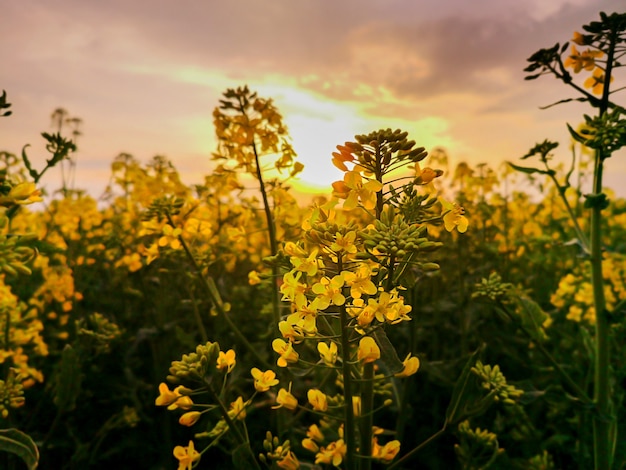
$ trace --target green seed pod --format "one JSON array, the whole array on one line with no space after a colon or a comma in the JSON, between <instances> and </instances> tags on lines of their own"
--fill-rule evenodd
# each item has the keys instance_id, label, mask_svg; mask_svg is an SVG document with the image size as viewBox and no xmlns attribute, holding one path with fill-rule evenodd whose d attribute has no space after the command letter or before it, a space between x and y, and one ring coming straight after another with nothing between
<instances>
[{"instance_id":1,"label":"green seed pod","mask_svg":"<svg viewBox=\"0 0 626 470\"><path fill-rule=\"evenodd\" d=\"M432 272L440 269L440 267L437 263L429 262L427 263L420 263L420 267L422 271L427 272Z\"/></svg>"}]
</instances>

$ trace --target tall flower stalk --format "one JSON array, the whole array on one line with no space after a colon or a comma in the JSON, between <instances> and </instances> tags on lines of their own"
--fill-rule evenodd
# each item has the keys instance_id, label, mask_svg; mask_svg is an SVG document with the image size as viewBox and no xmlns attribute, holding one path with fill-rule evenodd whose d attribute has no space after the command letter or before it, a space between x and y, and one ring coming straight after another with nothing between
<instances>
[{"instance_id":1,"label":"tall flower stalk","mask_svg":"<svg viewBox=\"0 0 626 470\"><path fill-rule=\"evenodd\" d=\"M617 429L612 404L610 346L611 329L610 324L611 312L607 308L603 270L602 211L608 207L609 202L603 190L604 163L614 152L626 144L626 123L624 108L611 101L611 95L620 89L611 91L611 84L614 78L614 69L621 66L619 59L626 54L626 14L610 14L600 13L600 20L583 26L584 33L575 32L570 54L562 61L562 56L570 44L557 44L549 49L542 49L529 58L530 64L525 70L531 74L526 79L534 79L545 74L551 74L579 92L583 96L577 101L585 101L598 110L595 117L586 116L582 130L576 131L568 125L572 137L578 142L594 150L594 159L592 192L586 195L585 205L590 211L589 238L583 234L564 194L569 186L569 173L564 183L560 183L556 180L554 171L548 167L548 152L557 145L547 142L534 148L525 158L539 154L546 169L512 166L526 173L537 173L547 175L556 183L560 194L574 222L580 245L588 256L591 267L591 280L593 288L593 307L595 311L595 339L593 405L593 445L595 468L599 470L609 470L612 465ZM591 73L581 86L574 81L568 69L576 73L583 71ZM574 100L566 99L555 104ZM578 51L581 46L588 49Z\"/></svg>"}]
</instances>

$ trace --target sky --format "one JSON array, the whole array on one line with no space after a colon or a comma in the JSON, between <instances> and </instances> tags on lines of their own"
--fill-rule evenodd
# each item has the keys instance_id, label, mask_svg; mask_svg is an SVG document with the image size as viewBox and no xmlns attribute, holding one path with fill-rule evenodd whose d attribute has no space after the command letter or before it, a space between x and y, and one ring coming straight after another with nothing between
<instances>
[{"instance_id":1,"label":"sky","mask_svg":"<svg viewBox=\"0 0 626 470\"><path fill-rule=\"evenodd\" d=\"M293 145L305 167L301 177L304 184L323 192L342 175L330 162L336 145L381 128L404 129L419 146L445 148L452 162L487 163L496 168L506 159L517 163L532 145L545 139L561 141L561 158L569 156L566 121L575 127L591 109L574 102L542 110L538 108L577 95L551 77L524 82L526 58L539 49L568 41L582 25L599 18L599 12L623 12L623 0L183 0L12 0L0 6L0 89L6 90L14 115L0 120L0 150L19 154L26 143L30 159L41 166L46 156L41 132L52 132L50 114L59 107L83 121L78 142L76 185L98 198L108 182L110 164L119 153L128 153L145 163L157 154L169 157L187 184L201 183L214 164L209 157L216 147L211 114L224 90L246 85L264 97L273 98L289 129ZM605 184L626 197L626 156L623 152L606 161ZM60 173L52 171L41 182L50 191L60 186Z\"/></svg>"}]
</instances>

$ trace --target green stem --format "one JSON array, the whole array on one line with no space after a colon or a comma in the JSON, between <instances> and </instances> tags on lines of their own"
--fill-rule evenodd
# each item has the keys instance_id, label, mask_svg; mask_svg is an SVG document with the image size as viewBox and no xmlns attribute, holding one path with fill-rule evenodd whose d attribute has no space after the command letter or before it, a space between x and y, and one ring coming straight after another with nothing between
<instances>
[{"instance_id":1,"label":"green stem","mask_svg":"<svg viewBox=\"0 0 626 470\"><path fill-rule=\"evenodd\" d=\"M594 203L591 209L591 263L593 292L596 317L596 334L595 338L596 346L594 380L594 401L596 405L596 412L593 417L594 445L594 461L596 470L609 470L612 465L611 424L612 425L609 368L610 370L610 354L609 339L610 327L607 314L602 267L602 234L601 227L603 206ZM610 34L605 73L605 83L599 111L600 117L607 112L609 101L609 87L618 32L614 31ZM611 155L605 155L601 150L597 150L595 156L593 194L599 196L602 192L603 166L604 159Z\"/></svg>"},{"instance_id":2,"label":"green stem","mask_svg":"<svg viewBox=\"0 0 626 470\"><path fill-rule=\"evenodd\" d=\"M260 158L254 136L251 141L251 146L255 160L255 169L256 177L259 183L259 189L262 197L264 212L268 229L268 234L270 246L271 256L275 256L278 252L278 245L275 222L272 212L260 163ZM279 276L278 267L272 263L272 309L274 320L274 332L276 336L280 336L278 325L280 321L280 302L278 288L276 282ZM248 125L250 121L243 102L239 96L240 111L245 118Z\"/></svg>"},{"instance_id":3,"label":"green stem","mask_svg":"<svg viewBox=\"0 0 626 470\"><path fill-rule=\"evenodd\" d=\"M355 428L355 421L353 407L353 383L350 362L350 343L348 321L348 313L344 304L339 307L340 313L341 339L342 365L342 371L344 388L345 406L345 422L344 433L347 449L345 463L345 470L355 470L356 441ZM339 253L337 267L339 272L342 272L343 266L341 255Z\"/></svg>"},{"instance_id":4,"label":"green stem","mask_svg":"<svg viewBox=\"0 0 626 470\"><path fill-rule=\"evenodd\" d=\"M374 396L373 390L374 370L374 363L370 362L363 365L363 371L361 393L361 408L360 431L361 442L360 449L360 455L364 457L360 462L360 470L370 470L372 462L370 457L372 454L372 436Z\"/></svg>"},{"instance_id":5,"label":"green stem","mask_svg":"<svg viewBox=\"0 0 626 470\"><path fill-rule=\"evenodd\" d=\"M211 383L205 380L206 384L206 390L210 396L211 400L216 403L220 411L222 417L226 423L230 430L232 430L239 444L245 446L246 450L249 454L249 462L254 464L255 469L262 470L250 446L250 443L235 424L229 415L228 412L223 403L213 389Z\"/></svg>"},{"instance_id":6,"label":"green stem","mask_svg":"<svg viewBox=\"0 0 626 470\"><path fill-rule=\"evenodd\" d=\"M225 310L221 300L216 293L215 284L212 278L203 274L201 269L183 237L179 234L178 239L194 269L204 288L219 315L224 319L231 330L238 339L254 357L256 361L266 369L270 369L272 367L267 361L262 358L256 348L250 343L230 317ZM175 226L171 215L167 213L167 218L170 225Z\"/></svg>"},{"instance_id":7,"label":"green stem","mask_svg":"<svg viewBox=\"0 0 626 470\"><path fill-rule=\"evenodd\" d=\"M534 346L537 348L552 365L574 393L579 400L586 404L591 404L592 401L589 397L561 366L541 343L537 341L534 341L533 335L517 320L515 315L501 302L499 304L500 309L507 314L507 315L526 336L533 341Z\"/></svg>"},{"instance_id":8,"label":"green stem","mask_svg":"<svg viewBox=\"0 0 626 470\"><path fill-rule=\"evenodd\" d=\"M578 237L586 253L588 253L590 249L590 245L586 235L580 226L576 215L565 195L565 191L566 187L561 186L553 173L550 172L549 175L553 182L557 188L560 197L564 203L570 217L574 225L575 230ZM544 163L549 170L549 168L546 161Z\"/></svg>"},{"instance_id":9,"label":"green stem","mask_svg":"<svg viewBox=\"0 0 626 470\"><path fill-rule=\"evenodd\" d=\"M392 470L399 467L402 464L413 457L414 455L429 444L444 434L446 430L446 424L442 428L409 452L401 458L387 467L387 470Z\"/></svg>"}]
</instances>

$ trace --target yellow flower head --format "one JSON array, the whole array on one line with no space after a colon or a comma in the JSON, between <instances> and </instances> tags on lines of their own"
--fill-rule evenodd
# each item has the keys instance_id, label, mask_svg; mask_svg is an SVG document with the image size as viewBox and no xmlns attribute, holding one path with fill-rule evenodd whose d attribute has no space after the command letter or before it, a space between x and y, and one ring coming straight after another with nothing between
<instances>
[{"instance_id":1,"label":"yellow flower head","mask_svg":"<svg viewBox=\"0 0 626 470\"><path fill-rule=\"evenodd\" d=\"M336 343L332 342L328 344L323 342L319 342L317 346L318 351L323 361L326 365L333 366L337 359L337 353L338 349Z\"/></svg>"},{"instance_id":2,"label":"yellow flower head","mask_svg":"<svg viewBox=\"0 0 626 470\"><path fill-rule=\"evenodd\" d=\"M276 374L273 370L262 371L257 368L251 368L251 374L254 379L254 385L255 389L259 392L263 392L267 391L271 387L278 384L279 382L276 378Z\"/></svg>"},{"instance_id":3,"label":"yellow flower head","mask_svg":"<svg viewBox=\"0 0 626 470\"><path fill-rule=\"evenodd\" d=\"M595 68L592 75L586 79L583 84L586 88L590 88L594 94L598 95L602 95L604 90L604 86L606 82L605 75L604 71L600 68ZM615 77L611 76L610 82L612 82Z\"/></svg>"},{"instance_id":4,"label":"yellow flower head","mask_svg":"<svg viewBox=\"0 0 626 470\"><path fill-rule=\"evenodd\" d=\"M347 447L342 438L336 441L331 443L326 447L323 447L316 456L315 463L317 464L321 463L334 465L335 467L339 467L345 456L347 451Z\"/></svg>"},{"instance_id":5,"label":"yellow flower head","mask_svg":"<svg viewBox=\"0 0 626 470\"><path fill-rule=\"evenodd\" d=\"M286 342L279 338L273 340L272 345L274 351L278 353L280 356L277 361L278 367L286 367L290 363L297 363L299 359L299 355L293 348L293 344L290 342Z\"/></svg>"},{"instance_id":6,"label":"yellow flower head","mask_svg":"<svg viewBox=\"0 0 626 470\"><path fill-rule=\"evenodd\" d=\"M235 401L230 404L230 408L228 412L231 419L235 419L242 420L246 417L246 407L249 402L244 402L242 397L240 395Z\"/></svg>"},{"instance_id":7,"label":"yellow flower head","mask_svg":"<svg viewBox=\"0 0 626 470\"><path fill-rule=\"evenodd\" d=\"M344 209L350 210L356 208L360 204L366 209L370 210L374 208L376 204L376 193L382 189L382 185L379 181L372 179L367 179L363 183L363 176L357 171L347 171L344 175L343 181L339 181L332 183L334 196L345 200L343 205Z\"/></svg>"},{"instance_id":8,"label":"yellow flower head","mask_svg":"<svg viewBox=\"0 0 626 470\"><path fill-rule=\"evenodd\" d=\"M176 391L177 389L170 391L168 385L165 383L161 383L158 388L159 390L159 396L155 400L155 406L168 406L172 404L177 401L177 399L181 397L181 394Z\"/></svg>"},{"instance_id":9,"label":"yellow flower head","mask_svg":"<svg viewBox=\"0 0 626 470\"><path fill-rule=\"evenodd\" d=\"M280 460L276 461L277 466L282 469L287 470L296 470L300 469L300 465L298 460L296 456L290 451Z\"/></svg>"},{"instance_id":10,"label":"yellow flower head","mask_svg":"<svg viewBox=\"0 0 626 470\"><path fill-rule=\"evenodd\" d=\"M217 368L220 370L226 370L227 373L230 373L236 364L236 355L235 350L231 349L226 352L220 351L217 360Z\"/></svg>"},{"instance_id":11,"label":"yellow flower head","mask_svg":"<svg viewBox=\"0 0 626 470\"><path fill-rule=\"evenodd\" d=\"M176 446L173 451L173 455L179 461L179 465L178 470L191 470L194 462L200 460L201 454L195 450L193 441L190 440L188 446L185 447L181 446Z\"/></svg>"},{"instance_id":12,"label":"yellow flower head","mask_svg":"<svg viewBox=\"0 0 626 470\"><path fill-rule=\"evenodd\" d=\"M411 357L410 353L406 358L403 363L404 367L402 371L394 375L397 377L402 378L410 376L416 373L419 368L420 364L419 358L415 357Z\"/></svg>"},{"instance_id":13,"label":"yellow flower head","mask_svg":"<svg viewBox=\"0 0 626 470\"><path fill-rule=\"evenodd\" d=\"M595 59L600 58L605 54L601 51L588 50L580 52L577 50L576 46L572 46L572 53L564 62L564 66L572 68L575 73L579 73L582 69L589 71L593 70L596 65L595 63Z\"/></svg>"},{"instance_id":14,"label":"yellow flower head","mask_svg":"<svg viewBox=\"0 0 626 470\"><path fill-rule=\"evenodd\" d=\"M388 463L392 461L396 456L399 452L400 448L400 441L396 440L391 441L387 443L383 446L378 445L376 437L374 439L374 444L372 448L372 457L376 459L381 460Z\"/></svg>"},{"instance_id":15,"label":"yellow flower head","mask_svg":"<svg viewBox=\"0 0 626 470\"><path fill-rule=\"evenodd\" d=\"M21 182L11 188L7 196L0 197L0 206L5 205L7 206L12 204L25 205L42 201L41 195L41 191L37 189L35 183L31 182Z\"/></svg>"},{"instance_id":16,"label":"yellow flower head","mask_svg":"<svg viewBox=\"0 0 626 470\"><path fill-rule=\"evenodd\" d=\"M190 427L194 425L199 419L200 418L202 413L198 411L191 411L183 414L179 419L179 424Z\"/></svg>"},{"instance_id":17,"label":"yellow flower head","mask_svg":"<svg viewBox=\"0 0 626 470\"><path fill-rule=\"evenodd\" d=\"M327 398L324 393L317 389L310 389L307 393L307 397L309 402L312 406L315 411L319 411L323 412L327 411L328 407Z\"/></svg>"},{"instance_id":18,"label":"yellow flower head","mask_svg":"<svg viewBox=\"0 0 626 470\"><path fill-rule=\"evenodd\" d=\"M372 337L366 336L360 340L357 354L359 361L363 361L365 363L373 362L380 358L380 350L375 340Z\"/></svg>"},{"instance_id":19,"label":"yellow flower head","mask_svg":"<svg viewBox=\"0 0 626 470\"><path fill-rule=\"evenodd\" d=\"M440 199L442 205L445 211L447 211L443 218L445 228L448 232L452 232L456 228L459 233L465 233L469 225L468 220L464 215L464 209L455 202L450 202Z\"/></svg>"},{"instance_id":20,"label":"yellow flower head","mask_svg":"<svg viewBox=\"0 0 626 470\"><path fill-rule=\"evenodd\" d=\"M279 391L276 400L279 405L272 408L278 408L282 407L286 408L290 410L294 410L298 407L298 402L296 398L290 393L291 387L291 383L288 390L281 388Z\"/></svg>"}]
</instances>

